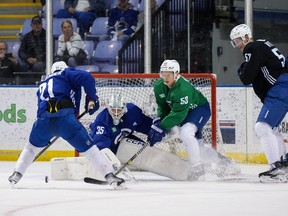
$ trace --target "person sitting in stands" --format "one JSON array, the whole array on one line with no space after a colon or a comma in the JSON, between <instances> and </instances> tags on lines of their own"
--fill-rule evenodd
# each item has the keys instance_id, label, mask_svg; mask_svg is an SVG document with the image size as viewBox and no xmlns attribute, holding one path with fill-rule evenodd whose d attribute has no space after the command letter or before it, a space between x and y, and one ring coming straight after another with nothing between
<instances>
[{"instance_id":1,"label":"person sitting in stands","mask_svg":"<svg viewBox=\"0 0 288 216\"><path fill-rule=\"evenodd\" d=\"M25 35L24 36L19 49L18 54L20 58L20 64L26 71L39 72L44 72L46 68L46 32L43 28L42 25L42 21L41 17L37 16L34 16L31 21L31 24L32 30Z\"/></svg>"},{"instance_id":2,"label":"person sitting in stands","mask_svg":"<svg viewBox=\"0 0 288 216\"><path fill-rule=\"evenodd\" d=\"M131 35L135 33L137 25L139 12L136 7L134 7L130 2L129 4L129 0L119 0L119 4L110 10L110 15L108 21L108 28L107 35L103 36L100 37L100 40L118 40L122 42L123 45L128 39L129 39Z\"/></svg>"},{"instance_id":3,"label":"person sitting in stands","mask_svg":"<svg viewBox=\"0 0 288 216\"><path fill-rule=\"evenodd\" d=\"M13 57L11 53L7 53L8 47L7 43L3 41L0 41L0 85L9 85L14 84L15 80L15 78L13 72L21 72L24 70L23 69L19 64L15 55Z\"/></svg>"},{"instance_id":4,"label":"person sitting in stands","mask_svg":"<svg viewBox=\"0 0 288 216\"><path fill-rule=\"evenodd\" d=\"M55 58L55 61L64 61L69 67L73 67L74 68L78 65L83 64L88 55L88 52L86 51L84 42L82 40L80 35L75 32L74 33L72 22L69 20L65 20L64 22L63 20L61 27L63 32L64 33L59 36L58 41L58 47L57 54Z\"/></svg>"},{"instance_id":5,"label":"person sitting in stands","mask_svg":"<svg viewBox=\"0 0 288 216\"><path fill-rule=\"evenodd\" d=\"M65 0L64 5L65 9L60 9L57 13L57 18L75 18L77 21L79 29L79 33L83 39L84 33L89 31L89 28L92 26L93 22L96 18L97 17L101 16L105 16L105 4L104 0Z\"/></svg>"}]
</instances>

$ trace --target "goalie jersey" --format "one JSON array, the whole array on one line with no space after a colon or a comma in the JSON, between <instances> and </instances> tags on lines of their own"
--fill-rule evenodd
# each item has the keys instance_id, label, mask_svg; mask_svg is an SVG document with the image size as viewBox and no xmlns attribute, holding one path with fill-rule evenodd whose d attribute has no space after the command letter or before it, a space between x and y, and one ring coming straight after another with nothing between
<instances>
[{"instance_id":1,"label":"goalie jersey","mask_svg":"<svg viewBox=\"0 0 288 216\"><path fill-rule=\"evenodd\" d=\"M147 135L150 130L153 121L150 117L145 115L139 107L132 103L127 103L127 109L125 113L122 117L120 122L117 126L113 124L113 120L111 116L106 108L98 114L94 122L90 126L90 131L91 129L90 136L92 137L94 144L96 144L99 149L109 148L112 152L116 154L120 141L124 138L132 135L133 132L139 132Z\"/></svg>"}]
</instances>

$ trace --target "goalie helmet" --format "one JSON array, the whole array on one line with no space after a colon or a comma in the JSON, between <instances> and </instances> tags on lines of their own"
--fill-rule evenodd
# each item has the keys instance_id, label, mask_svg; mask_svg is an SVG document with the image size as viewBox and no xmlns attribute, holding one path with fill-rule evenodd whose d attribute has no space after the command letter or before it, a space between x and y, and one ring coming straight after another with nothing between
<instances>
[{"instance_id":1,"label":"goalie helmet","mask_svg":"<svg viewBox=\"0 0 288 216\"><path fill-rule=\"evenodd\" d=\"M119 124L122 117L127 111L126 103L124 101L121 95L119 94L115 94L114 96L113 94L108 103L108 111L111 116L113 120L113 124L116 125L118 125Z\"/></svg>"},{"instance_id":2,"label":"goalie helmet","mask_svg":"<svg viewBox=\"0 0 288 216\"><path fill-rule=\"evenodd\" d=\"M236 47L234 41L235 39L240 38L241 38L243 42L245 40L245 36L248 35L249 39L253 37L252 36L251 30L249 26L245 24L241 24L236 26L231 30L230 35L231 43L233 47Z\"/></svg>"},{"instance_id":3,"label":"goalie helmet","mask_svg":"<svg viewBox=\"0 0 288 216\"><path fill-rule=\"evenodd\" d=\"M57 61L59 62L55 62L52 66L51 69L51 73L56 73L54 72L65 70L63 69L68 68L67 64L63 61Z\"/></svg>"}]
</instances>

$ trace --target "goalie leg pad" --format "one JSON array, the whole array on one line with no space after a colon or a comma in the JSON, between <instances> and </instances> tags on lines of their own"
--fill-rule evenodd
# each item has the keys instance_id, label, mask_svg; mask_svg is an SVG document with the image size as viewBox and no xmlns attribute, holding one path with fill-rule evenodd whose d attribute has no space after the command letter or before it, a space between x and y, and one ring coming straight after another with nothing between
<instances>
[{"instance_id":1,"label":"goalie leg pad","mask_svg":"<svg viewBox=\"0 0 288 216\"><path fill-rule=\"evenodd\" d=\"M131 164L139 169L145 170L162 176L170 178L174 180L180 180L184 181L188 179L189 172L190 168L190 164L188 161L184 160L173 154L167 152L163 150L156 147L147 147ZM121 141L116 155L121 162L127 162L141 147L141 145L134 144L135 140L130 139L126 138Z\"/></svg>"}]
</instances>

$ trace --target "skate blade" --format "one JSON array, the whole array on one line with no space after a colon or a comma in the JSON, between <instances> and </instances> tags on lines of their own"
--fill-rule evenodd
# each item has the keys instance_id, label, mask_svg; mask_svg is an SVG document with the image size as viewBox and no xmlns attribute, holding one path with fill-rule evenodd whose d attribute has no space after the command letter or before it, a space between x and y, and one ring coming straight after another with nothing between
<instances>
[{"instance_id":1,"label":"skate blade","mask_svg":"<svg viewBox=\"0 0 288 216\"><path fill-rule=\"evenodd\" d=\"M288 181L286 176L284 175L278 175L276 176L263 176L259 177L260 182L263 183L287 183Z\"/></svg>"},{"instance_id":2,"label":"skate blade","mask_svg":"<svg viewBox=\"0 0 288 216\"><path fill-rule=\"evenodd\" d=\"M127 189L125 182L124 182L119 185L118 186L118 182L112 182L110 185L116 190L123 190Z\"/></svg>"}]
</instances>

